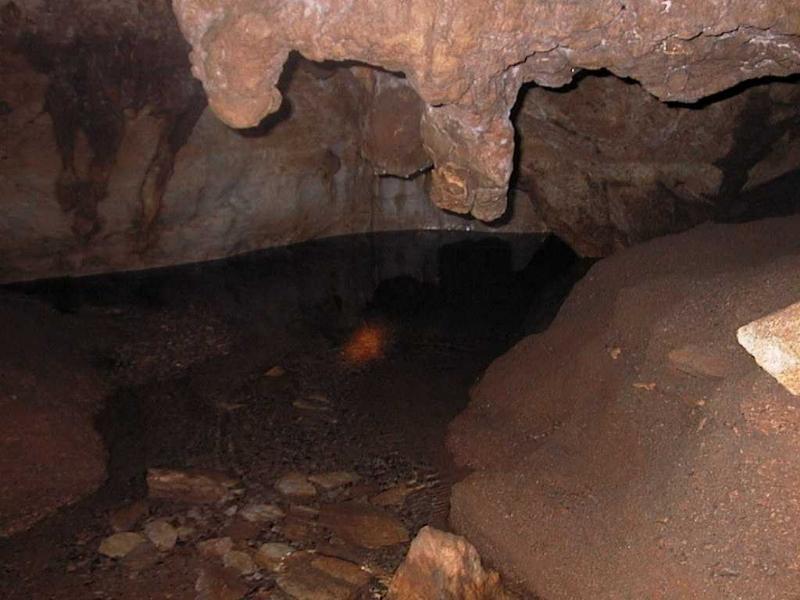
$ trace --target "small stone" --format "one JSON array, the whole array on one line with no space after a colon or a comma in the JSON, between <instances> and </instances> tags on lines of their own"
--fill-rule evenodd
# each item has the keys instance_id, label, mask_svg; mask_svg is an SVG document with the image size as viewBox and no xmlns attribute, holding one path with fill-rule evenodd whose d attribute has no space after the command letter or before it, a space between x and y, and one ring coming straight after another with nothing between
<instances>
[{"instance_id":1,"label":"small stone","mask_svg":"<svg viewBox=\"0 0 800 600\"><path fill-rule=\"evenodd\" d=\"M145 525L144 530L146 536L159 551L166 552L173 549L178 539L178 532L172 525L165 520L156 520L150 522Z\"/></svg>"},{"instance_id":2,"label":"small stone","mask_svg":"<svg viewBox=\"0 0 800 600\"><path fill-rule=\"evenodd\" d=\"M110 524L114 532L124 532L133 530L141 519L147 514L149 508L147 502L143 500L139 500L116 510L111 513L109 517Z\"/></svg>"},{"instance_id":3,"label":"small stone","mask_svg":"<svg viewBox=\"0 0 800 600\"><path fill-rule=\"evenodd\" d=\"M249 521L262 523L278 521L285 516L284 511L279 507L273 504L254 504L247 504L239 513L242 518Z\"/></svg>"},{"instance_id":4,"label":"small stone","mask_svg":"<svg viewBox=\"0 0 800 600\"><path fill-rule=\"evenodd\" d=\"M306 399L298 399L293 402L294 407L302 410L313 411L319 411L323 412L332 410L328 405L318 404Z\"/></svg>"},{"instance_id":5,"label":"small stone","mask_svg":"<svg viewBox=\"0 0 800 600\"><path fill-rule=\"evenodd\" d=\"M103 539L99 547L99 553L112 558L122 558L128 554L141 544L146 543L146 538L142 535L138 533L128 532L119 532Z\"/></svg>"},{"instance_id":6,"label":"small stone","mask_svg":"<svg viewBox=\"0 0 800 600\"><path fill-rule=\"evenodd\" d=\"M241 600L250 592L250 588L236 576L236 574L226 569L211 565L206 565L201 570L198 578L195 584L196 600Z\"/></svg>"},{"instance_id":7,"label":"small stone","mask_svg":"<svg viewBox=\"0 0 800 600\"><path fill-rule=\"evenodd\" d=\"M374 549L390 546L408 541L409 537L408 531L402 523L396 517L381 509L370 505L349 502L335 505L327 505L322 508L320 515L320 523L341 537L345 541L365 548Z\"/></svg>"},{"instance_id":8,"label":"small stone","mask_svg":"<svg viewBox=\"0 0 800 600\"><path fill-rule=\"evenodd\" d=\"M308 477L311 482L328 491L348 485L352 484L360 480L360 476L351 472L339 471L325 473L312 475Z\"/></svg>"},{"instance_id":9,"label":"small stone","mask_svg":"<svg viewBox=\"0 0 800 600\"><path fill-rule=\"evenodd\" d=\"M237 512L238 511L238 507L236 505L232 505L228 507L222 513L229 517L230 517L234 516Z\"/></svg>"},{"instance_id":10,"label":"small stone","mask_svg":"<svg viewBox=\"0 0 800 600\"><path fill-rule=\"evenodd\" d=\"M313 507L304 505L290 505L289 512L291 515L300 519L309 520L315 520L319 515L319 510Z\"/></svg>"},{"instance_id":11,"label":"small stone","mask_svg":"<svg viewBox=\"0 0 800 600\"><path fill-rule=\"evenodd\" d=\"M243 575L248 575L253 573L257 570L257 566L248 552L236 550L230 550L223 555L223 562L224 566L232 569Z\"/></svg>"},{"instance_id":12,"label":"small stone","mask_svg":"<svg viewBox=\"0 0 800 600\"><path fill-rule=\"evenodd\" d=\"M293 542L300 543L304 543L312 541L318 537L319 531L317 526L312 522L295 518L288 518L281 523L280 532L284 537Z\"/></svg>"},{"instance_id":13,"label":"small stone","mask_svg":"<svg viewBox=\"0 0 800 600\"><path fill-rule=\"evenodd\" d=\"M275 378L282 377L287 373L283 367L277 365L272 367L265 372L266 377Z\"/></svg>"},{"instance_id":14,"label":"small stone","mask_svg":"<svg viewBox=\"0 0 800 600\"><path fill-rule=\"evenodd\" d=\"M316 495L317 491L315 487L308 479L306 475L298 472L292 472L279 479L275 486L278 491L285 496L304 497L311 497Z\"/></svg>"},{"instance_id":15,"label":"small stone","mask_svg":"<svg viewBox=\"0 0 800 600\"><path fill-rule=\"evenodd\" d=\"M435 598L443 600L457 600L465 598L490 598L494 600L510 600L515 597L505 591L496 572L484 569L477 551L465 538L440 531L430 527L423 527L411 545L408 554L391 581L387 598L391 600L416 600L424 598Z\"/></svg>"},{"instance_id":16,"label":"small stone","mask_svg":"<svg viewBox=\"0 0 800 600\"><path fill-rule=\"evenodd\" d=\"M249 541L258 538L264 529L264 524L262 523L248 521L237 516L220 532L220 535L228 537L238 541Z\"/></svg>"},{"instance_id":17,"label":"small stone","mask_svg":"<svg viewBox=\"0 0 800 600\"><path fill-rule=\"evenodd\" d=\"M148 490L150 497L189 503L218 503L230 499L233 494L232 489L238 485L237 481L219 472L207 470L192 470L148 469L147 476Z\"/></svg>"},{"instance_id":18,"label":"small stone","mask_svg":"<svg viewBox=\"0 0 800 600\"><path fill-rule=\"evenodd\" d=\"M218 537L198 542L196 546L200 555L206 558L220 558L222 557L233 548L233 540L229 537Z\"/></svg>"},{"instance_id":19,"label":"small stone","mask_svg":"<svg viewBox=\"0 0 800 600\"><path fill-rule=\"evenodd\" d=\"M269 570L276 570L286 558L296 551L292 546L281 543L265 543L260 546L255 556L255 562L260 566Z\"/></svg>"}]
</instances>

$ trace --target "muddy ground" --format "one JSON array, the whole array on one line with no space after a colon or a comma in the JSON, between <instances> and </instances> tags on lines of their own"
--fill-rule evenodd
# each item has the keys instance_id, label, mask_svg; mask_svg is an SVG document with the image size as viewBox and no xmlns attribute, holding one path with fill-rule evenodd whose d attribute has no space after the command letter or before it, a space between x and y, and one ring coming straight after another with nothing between
<instances>
[{"instance_id":1,"label":"muddy ground","mask_svg":"<svg viewBox=\"0 0 800 600\"><path fill-rule=\"evenodd\" d=\"M424 240L421 261L408 255L419 254L420 237L379 241L348 240L243 260L148 273L42 283L2 290L6 296L42 305L56 325L75 334L110 391L94 420L108 450L108 478L96 493L40 522L30 530L0 541L0 597L12 599L51 598L195 598L199 571L205 564L197 549L202 540L229 535L240 548L253 550L271 541L346 559L369 571L372 580L362 593L379 598L408 547L406 542L374 548L362 548L320 524L319 510L351 501L369 502L383 491L401 489L402 500L380 508L412 535L425 524L447 528L451 485L466 473L455 468L443 444L447 424L466 406L469 389L483 369L526 331L546 326L572 282L586 269L561 244L547 243L529 264L539 241L513 241L522 259L513 258L508 241ZM150 468L215 469L238 481L239 509L249 498L279 506L288 516L275 522L254 526L231 513L231 505L198 507L149 497L145 475ZM112 523L126 510L136 513L128 528L139 531L148 520L161 519L193 530L171 550L116 560L97 553L102 540L113 533ZM294 471L308 474L343 471L357 475L360 481L301 500L284 496L274 488L279 477ZM230 585L245 585L246 597L285 597L276 586L278 574L263 569Z\"/></svg>"}]
</instances>

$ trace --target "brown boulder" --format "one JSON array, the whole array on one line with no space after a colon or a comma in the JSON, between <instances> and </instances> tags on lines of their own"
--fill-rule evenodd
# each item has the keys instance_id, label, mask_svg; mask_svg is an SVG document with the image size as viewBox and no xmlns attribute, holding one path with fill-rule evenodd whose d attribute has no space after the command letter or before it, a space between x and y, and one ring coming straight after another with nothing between
<instances>
[{"instance_id":1,"label":"brown boulder","mask_svg":"<svg viewBox=\"0 0 800 600\"><path fill-rule=\"evenodd\" d=\"M389 600L510 600L514 597L503 589L497 572L484 569L477 551L465 538L438 530L431 527L423 527L411 545L408 554L391 581L388 594Z\"/></svg>"}]
</instances>

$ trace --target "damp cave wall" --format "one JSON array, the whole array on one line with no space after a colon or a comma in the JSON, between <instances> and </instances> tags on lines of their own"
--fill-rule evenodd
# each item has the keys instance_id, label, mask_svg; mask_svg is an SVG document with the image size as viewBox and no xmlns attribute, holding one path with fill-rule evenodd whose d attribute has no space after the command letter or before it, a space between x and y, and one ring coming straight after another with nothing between
<instances>
[{"instance_id":1,"label":"damp cave wall","mask_svg":"<svg viewBox=\"0 0 800 600\"><path fill-rule=\"evenodd\" d=\"M796 210L800 151L800 86L795 79L752 82L692 105L664 104L636 82L588 70L561 90L530 85L521 91L513 112L517 145L507 213L491 225L440 210L429 199L432 160L419 134L423 102L402 75L354 63L313 63L293 53L278 84L286 96L280 108L254 128L235 130L222 123L208 107L204 87L190 73L189 51L168 1L114 2L18 0L0 3L0 201L0 282L150 268L219 258L315 238L363 232L432 229L556 233L585 256L604 256L619 248L710 220L737 220Z\"/></svg>"}]
</instances>

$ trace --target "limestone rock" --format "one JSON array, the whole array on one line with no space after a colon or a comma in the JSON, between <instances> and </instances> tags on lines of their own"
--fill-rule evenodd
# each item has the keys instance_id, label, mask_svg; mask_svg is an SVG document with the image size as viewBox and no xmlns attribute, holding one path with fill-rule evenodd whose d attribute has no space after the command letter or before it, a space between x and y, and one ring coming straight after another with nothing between
<instances>
[{"instance_id":1,"label":"limestone rock","mask_svg":"<svg viewBox=\"0 0 800 600\"><path fill-rule=\"evenodd\" d=\"M291 472L282 477L276 482L275 487L282 495L293 497L312 497L316 495L317 491L314 485L309 481L307 476L298 472Z\"/></svg>"},{"instance_id":2,"label":"limestone rock","mask_svg":"<svg viewBox=\"0 0 800 600\"><path fill-rule=\"evenodd\" d=\"M254 573L258 568L249 553L237 550L230 550L223 555L223 562L224 566L232 569L243 575L248 575Z\"/></svg>"},{"instance_id":3,"label":"limestone rock","mask_svg":"<svg viewBox=\"0 0 800 600\"><path fill-rule=\"evenodd\" d=\"M211 538L197 543L197 548L200 555L206 558L220 558L233 549L233 540L229 537L222 537L218 538Z\"/></svg>"},{"instance_id":4,"label":"limestone rock","mask_svg":"<svg viewBox=\"0 0 800 600\"><path fill-rule=\"evenodd\" d=\"M351 502L323 506L320 515L320 524L329 529L346 541L365 548L378 548L394 545L408 541L409 533L403 524L396 517L381 509L367 504Z\"/></svg>"},{"instance_id":5,"label":"limestone rock","mask_svg":"<svg viewBox=\"0 0 800 600\"><path fill-rule=\"evenodd\" d=\"M238 482L222 473L208 470L179 470L150 468L147 473L148 492L150 497L189 503L217 503L222 502L232 497L232 491Z\"/></svg>"},{"instance_id":6,"label":"limestone rock","mask_svg":"<svg viewBox=\"0 0 800 600\"><path fill-rule=\"evenodd\" d=\"M755 359L758 364L794 395L800 396L800 301L776 312L741 327L737 332L738 341Z\"/></svg>"},{"instance_id":7,"label":"limestone rock","mask_svg":"<svg viewBox=\"0 0 800 600\"><path fill-rule=\"evenodd\" d=\"M425 600L433 598L444 600L509 600L513 597L502 588L499 575L495 572L484 569L477 551L465 538L451 534L427 526L422 528L412 543L405 559L392 579L387 597L391 600Z\"/></svg>"},{"instance_id":8,"label":"limestone rock","mask_svg":"<svg viewBox=\"0 0 800 600\"><path fill-rule=\"evenodd\" d=\"M164 552L172 550L177 542L178 536L178 531L170 523L163 519L159 519L146 524L144 528L144 532L147 537L158 550Z\"/></svg>"},{"instance_id":9,"label":"limestone rock","mask_svg":"<svg viewBox=\"0 0 800 600\"><path fill-rule=\"evenodd\" d=\"M439 207L491 221L504 214L514 149L514 132L508 117L522 82L531 81L554 88L568 83L580 68L606 69L638 80L648 92L664 100L692 101L725 89L744 79L770 75L785 75L800 69L800 28L791 3L775 1L766 4L754 15L750 4L731 0L712 5L700 3L661 4L643 0L595 0L577 3L564 0L533 6L505 1L488 13L480 1L425 0L389 6L367 2L333 1L309 11L294 3L261 6L217 0L175 0L174 6L182 31L192 46L192 71L203 83L212 109L232 127L251 127L281 107L282 99L276 84L292 49L314 60L354 60L404 73L424 103L420 128L425 149L434 163L431 197Z\"/></svg>"},{"instance_id":10,"label":"limestone rock","mask_svg":"<svg viewBox=\"0 0 800 600\"><path fill-rule=\"evenodd\" d=\"M303 552L292 555L286 562L285 571L278 576L277 583L281 590L297 600L346 600L356 597L365 587L371 579L370 575L352 563L329 557L317 557L312 554Z\"/></svg>"},{"instance_id":11,"label":"limestone rock","mask_svg":"<svg viewBox=\"0 0 800 600\"><path fill-rule=\"evenodd\" d=\"M279 507L273 504L253 503L255 504L249 504L242 508L238 513L240 517L248 521L261 523L274 522L285 516L284 511Z\"/></svg>"},{"instance_id":12,"label":"limestone rock","mask_svg":"<svg viewBox=\"0 0 800 600\"><path fill-rule=\"evenodd\" d=\"M259 548L254 558L255 562L260 566L269 570L274 570L278 568L285 558L295 552L294 548L287 544L273 542L262 544Z\"/></svg>"},{"instance_id":13,"label":"limestone rock","mask_svg":"<svg viewBox=\"0 0 800 600\"><path fill-rule=\"evenodd\" d=\"M98 551L102 554L111 558L122 558L126 556L138 546L147 543L146 539L142 534L131 532L116 533L102 540Z\"/></svg>"}]
</instances>

